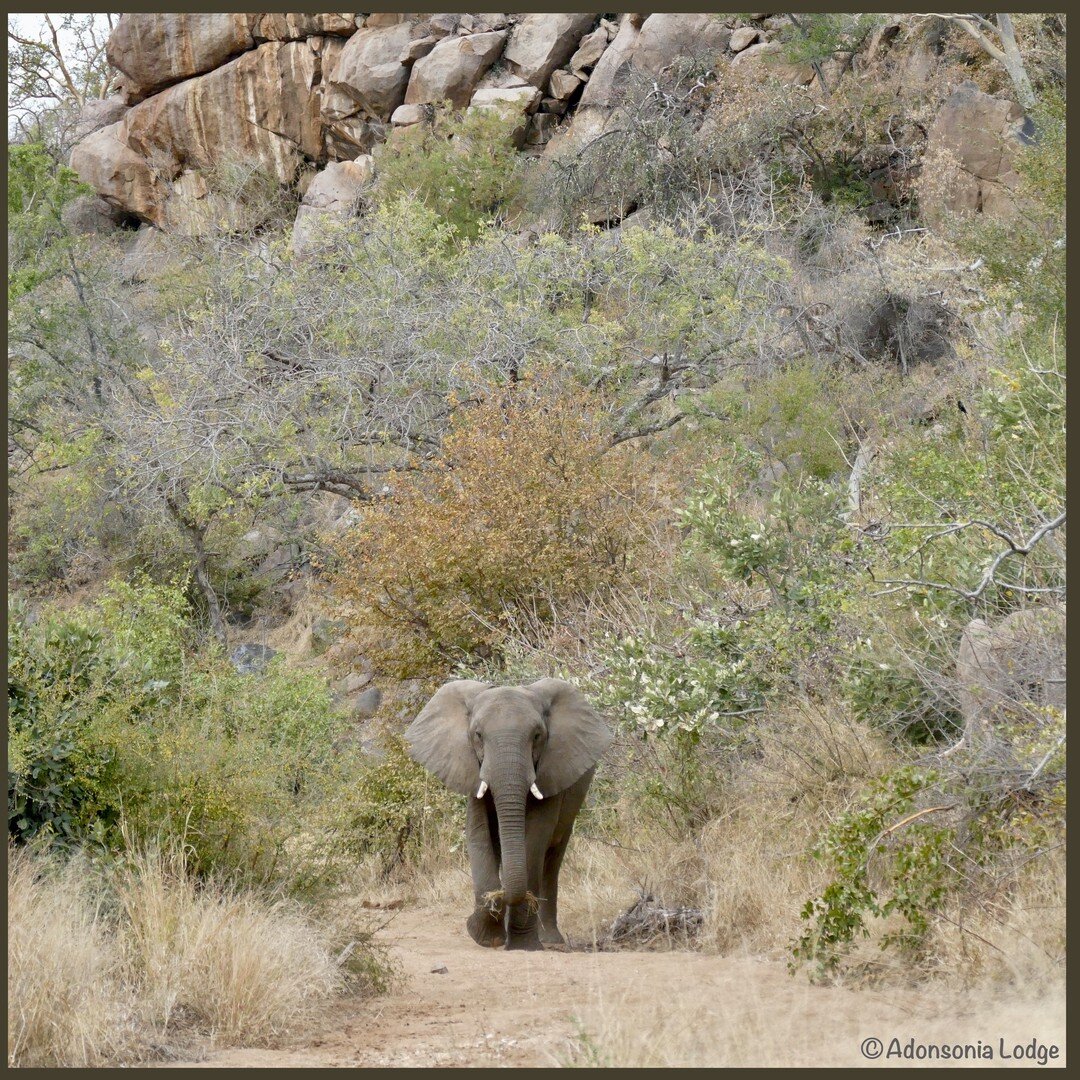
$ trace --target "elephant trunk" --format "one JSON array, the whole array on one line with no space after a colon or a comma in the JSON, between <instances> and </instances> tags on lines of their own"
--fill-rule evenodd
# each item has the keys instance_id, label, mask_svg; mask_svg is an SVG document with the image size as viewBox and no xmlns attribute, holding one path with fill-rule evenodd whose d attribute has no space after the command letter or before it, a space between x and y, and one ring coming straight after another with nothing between
<instances>
[{"instance_id":1,"label":"elephant trunk","mask_svg":"<svg viewBox=\"0 0 1080 1080\"><path fill-rule=\"evenodd\" d=\"M498 819L501 854L501 881L506 905L519 904L525 900L528 886L525 834L525 809L529 779L523 768L514 772L493 776L491 783Z\"/></svg>"}]
</instances>

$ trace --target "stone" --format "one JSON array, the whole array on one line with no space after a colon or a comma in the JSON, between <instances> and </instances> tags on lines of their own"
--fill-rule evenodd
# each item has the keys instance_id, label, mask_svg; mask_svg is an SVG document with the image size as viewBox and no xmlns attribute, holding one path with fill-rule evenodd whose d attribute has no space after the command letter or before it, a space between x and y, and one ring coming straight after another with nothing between
<instances>
[{"instance_id":1,"label":"stone","mask_svg":"<svg viewBox=\"0 0 1080 1080\"><path fill-rule=\"evenodd\" d=\"M544 88L552 72L566 62L575 51L582 36L592 25L596 18L594 14L542 14L530 13L512 29L503 57L514 71L538 88Z\"/></svg>"},{"instance_id":2,"label":"stone","mask_svg":"<svg viewBox=\"0 0 1080 1080\"><path fill-rule=\"evenodd\" d=\"M583 80L565 70L557 70L551 74L549 90L552 97L561 100L567 100L581 86Z\"/></svg>"},{"instance_id":3,"label":"stone","mask_svg":"<svg viewBox=\"0 0 1080 1080\"><path fill-rule=\"evenodd\" d=\"M407 22L409 17L403 13L374 13L366 16L365 27L379 28L388 27Z\"/></svg>"},{"instance_id":4,"label":"stone","mask_svg":"<svg viewBox=\"0 0 1080 1080\"><path fill-rule=\"evenodd\" d=\"M740 52L759 41L760 37L760 33L758 29L753 27L740 27L732 32L729 43L729 47L732 52Z\"/></svg>"},{"instance_id":5,"label":"stone","mask_svg":"<svg viewBox=\"0 0 1080 1080\"><path fill-rule=\"evenodd\" d=\"M771 74L781 80L799 86L809 85L815 78L815 71L809 63L787 63L782 56L782 46L780 42L772 41L753 45L736 54L731 61L732 67L748 64L760 64Z\"/></svg>"},{"instance_id":6,"label":"stone","mask_svg":"<svg viewBox=\"0 0 1080 1080\"><path fill-rule=\"evenodd\" d=\"M1002 740L1001 726L1011 718L1045 723L1041 710L1046 707L1064 711L1066 703L1066 618L1064 606L1031 607L1014 612L992 626L982 619L974 619L965 627L957 654L956 675L960 709L964 722L964 741L969 747L978 748Z\"/></svg>"},{"instance_id":7,"label":"stone","mask_svg":"<svg viewBox=\"0 0 1080 1080\"><path fill-rule=\"evenodd\" d=\"M327 157L333 160L342 161L352 160L362 154L370 152L373 148L385 135L386 125L379 121L367 120L357 116L351 116L343 119L327 123L324 129L324 137Z\"/></svg>"},{"instance_id":8,"label":"stone","mask_svg":"<svg viewBox=\"0 0 1080 1080\"><path fill-rule=\"evenodd\" d=\"M650 14L642 26L633 57L633 67L656 75L681 55L707 55L711 58L728 48L731 32L716 16L705 14L660 14Z\"/></svg>"},{"instance_id":9,"label":"stone","mask_svg":"<svg viewBox=\"0 0 1080 1080\"><path fill-rule=\"evenodd\" d=\"M292 233L291 245L294 255L305 257L315 254L320 250L328 233L333 231L335 224L344 222L354 215L362 192L372 181L374 174L374 159L369 155L361 155L354 160L331 163L312 180L298 209Z\"/></svg>"},{"instance_id":10,"label":"stone","mask_svg":"<svg viewBox=\"0 0 1080 1080\"><path fill-rule=\"evenodd\" d=\"M507 31L495 31L461 37L445 37L429 53L414 64L404 100L406 104L437 103L447 98L455 108L464 108L468 103L481 77L500 54L507 36Z\"/></svg>"},{"instance_id":11,"label":"stone","mask_svg":"<svg viewBox=\"0 0 1080 1080\"><path fill-rule=\"evenodd\" d=\"M112 96L104 99L88 99L81 109L73 131L73 142L77 142L104 127L109 126L122 120L130 107L119 97Z\"/></svg>"},{"instance_id":12,"label":"stone","mask_svg":"<svg viewBox=\"0 0 1080 1080\"><path fill-rule=\"evenodd\" d=\"M543 99L540 107L541 111L559 116L563 116L567 112L568 106L568 101L548 97Z\"/></svg>"},{"instance_id":13,"label":"stone","mask_svg":"<svg viewBox=\"0 0 1080 1080\"><path fill-rule=\"evenodd\" d=\"M617 35L604 52L593 70L579 103L579 107L598 106L609 106L613 104L616 92L616 80L625 64L629 62L637 45L640 32L629 17L624 16Z\"/></svg>"},{"instance_id":14,"label":"stone","mask_svg":"<svg viewBox=\"0 0 1080 1080\"><path fill-rule=\"evenodd\" d=\"M122 227L128 219L128 215L123 211L113 206L97 195L84 195L76 197L65 204L61 212L61 219L66 228L72 233L86 235L111 233Z\"/></svg>"},{"instance_id":15,"label":"stone","mask_svg":"<svg viewBox=\"0 0 1080 1080\"><path fill-rule=\"evenodd\" d=\"M338 120L362 111L372 118L387 119L403 101L409 81L409 67L401 60L413 42L409 23L396 22L387 26L366 26L348 39L327 79L327 88L322 107L322 115L330 120Z\"/></svg>"},{"instance_id":16,"label":"stone","mask_svg":"<svg viewBox=\"0 0 1080 1080\"><path fill-rule=\"evenodd\" d=\"M242 674L261 674L277 654L277 650L265 645L248 643L236 646L231 652L229 658L235 669Z\"/></svg>"},{"instance_id":17,"label":"stone","mask_svg":"<svg viewBox=\"0 0 1080 1080\"><path fill-rule=\"evenodd\" d=\"M407 105L403 104L396 109L391 117L391 123L395 126L403 127L425 122L430 122L433 118L433 108L429 105Z\"/></svg>"},{"instance_id":18,"label":"stone","mask_svg":"<svg viewBox=\"0 0 1080 1080\"><path fill-rule=\"evenodd\" d=\"M354 719L370 719L375 716L382 702L382 694L376 687L370 686L359 694L353 704L352 715Z\"/></svg>"},{"instance_id":19,"label":"stone","mask_svg":"<svg viewBox=\"0 0 1080 1080\"><path fill-rule=\"evenodd\" d=\"M429 53L440 40L439 36L429 35L410 41L400 57L402 63L409 64Z\"/></svg>"},{"instance_id":20,"label":"stone","mask_svg":"<svg viewBox=\"0 0 1080 1080\"><path fill-rule=\"evenodd\" d=\"M605 27L602 25L582 38L577 49L570 58L568 65L571 72L580 79L585 80L607 48L611 39Z\"/></svg>"},{"instance_id":21,"label":"stone","mask_svg":"<svg viewBox=\"0 0 1080 1080\"><path fill-rule=\"evenodd\" d=\"M453 34L457 31L459 23L459 16L455 14L435 14L430 17L427 24L430 33L437 35L435 36L445 37Z\"/></svg>"},{"instance_id":22,"label":"stone","mask_svg":"<svg viewBox=\"0 0 1080 1080\"><path fill-rule=\"evenodd\" d=\"M929 221L939 220L943 213L982 213L1003 220L1013 217L1019 209L1013 194L1020 180L1014 166L1018 152L1034 140L1034 124L1017 103L987 95L972 82L964 82L957 87L943 105L929 131L923 167L922 208ZM954 174L944 178L933 174L947 171ZM933 179L946 182L929 183Z\"/></svg>"},{"instance_id":23,"label":"stone","mask_svg":"<svg viewBox=\"0 0 1080 1080\"><path fill-rule=\"evenodd\" d=\"M231 58L255 45L252 30L256 16L249 14L158 14L126 13L121 16L107 43L106 54L109 62L126 76L130 83L129 92L133 97L144 97L164 87L218 67Z\"/></svg>"},{"instance_id":24,"label":"stone","mask_svg":"<svg viewBox=\"0 0 1080 1080\"><path fill-rule=\"evenodd\" d=\"M473 95L469 108L488 108L497 107L504 103L523 114L530 114L536 111L542 98L541 90L532 86L501 89L478 89Z\"/></svg>"},{"instance_id":25,"label":"stone","mask_svg":"<svg viewBox=\"0 0 1080 1080\"><path fill-rule=\"evenodd\" d=\"M372 679L372 675L367 672L353 672L342 679L339 685L341 693L347 696L350 696L357 693L370 683Z\"/></svg>"},{"instance_id":26,"label":"stone","mask_svg":"<svg viewBox=\"0 0 1080 1080\"><path fill-rule=\"evenodd\" d=\"M72 148L70 164L79 177L112 205L135 215L145 222L164 223L163 205L167 197L168 188L150 169L146 161L126 143L126 122L120 121L99 130L84 138Z\"/></svg>"},{"instance_id":27,"label":"stone","mask_svg":"<svg viewBox=\"0 0 1080 1080\"><path fill-rule=\"evenodd\" d=\"M374 160L371 155L363 155L353 160L329 163L312 181L303 198L303 204L318 209L349 214L353 212L361 191L371 182L374 176Z\"/></svg>"}]
</instances>

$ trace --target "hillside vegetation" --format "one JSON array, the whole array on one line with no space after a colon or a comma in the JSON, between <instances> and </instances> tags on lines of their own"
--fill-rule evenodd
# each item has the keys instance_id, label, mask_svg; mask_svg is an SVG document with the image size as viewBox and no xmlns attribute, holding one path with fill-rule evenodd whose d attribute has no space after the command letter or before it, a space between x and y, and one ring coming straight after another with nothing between
<instances>
[{"instance_id":1,"label":"hillside vegetation","mask_svg":"<svg viewBox=\"0 0 1080 1080\"><path fill-rule=\"evenodd\" d=\"M1017 149L1007 211L967 213L948 200L957 165L927 153L927 131L958 84L1012 99L1010 73L957 25L913 15L882 37L883 16L797 16L778 37L786 64L816 64L826 88L692 54L620 85L620 122L594 143L540 156L517 153L510 112L442 108L381 144L353 214L329 216L302 253L292 243L299 193L238 159L210 179L234 214L140 255L128 229L81 233L64 210L90 190L67 168L48 117L9 151L9 1063L93 1065L163 1056L194 1038L272 1043L337 994L379 991L391 976L351 898L389 894L465 909L464 802L409 759L400 732L447 677L519 684L554 675L578 684L617 730L569 849L562 899L567 936L597 942L641 894L702 912L699 930L661 946L782 957L799 980L1056 987L1064 976L1065 707L1044 662L992 707L958 660L974 626L1011 627L1009 658L1053 652L1063 631L1065 579L1065 17L1015 16L1035 135Z\"/></svg>"}]
</instances>

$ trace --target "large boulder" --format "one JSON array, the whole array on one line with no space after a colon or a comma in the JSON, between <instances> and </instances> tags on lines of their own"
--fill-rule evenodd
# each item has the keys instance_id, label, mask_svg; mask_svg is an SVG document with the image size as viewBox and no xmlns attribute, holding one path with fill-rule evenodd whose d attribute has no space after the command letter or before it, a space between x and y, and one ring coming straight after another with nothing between
<instances>
[{"instance_id":1,"label":"large boulder","mask_svg":"<svg viewBox=\"0 0 1080 1080\"><path fill-rule=\"evenodd\" d=\"M356 31L355 15L346 14L272 13L259 15L253 29L253 35L257 41L274 40L296 40L318 35L349 36Z\"/></svg>"},{"instance_id":2,"label":"large boulder","mask_svg":"<svg viewBox=\"0 0 1080 1080\"><path fill-rule=\"evenodd\" d=\"M616 81L634 54L641 31L631 15L624 15L617 34L605 50L594 68L580 100L580 107L597 106L611 106L616 98Z\"/></svg>"},{"instance_id":3,"label":"large boulder","mask_svg":"<svg viewBox=\"0 0 1080 1080\"><path fill-rule=\"evenodd\" d=\"M778 41L769 41L752 45L737 53L731 61L732 67L759 67L773 77L797 86L807 86L815 79L815 71L811 64L804 62L791 62L785 59L783 52L783 45Z\"/></svg>"},{"instance_id":4,"label":"large boulder","mask_svg":"<svg viewBox=\"0 0 1080 1080\"><path fill-rule=\"evenodd\" d=\"M680 56L703 54L713 57L727 48L732 32L720 22L718 16L707 14L660 14L650 14L642 25L633 58L633 63L636 68L656 75Z\"/></svg>"},{"instance_id":5,"label":"large boulder","mask_svg":"<svg viewBox=\"0 0 1080 1080\"><path fill-rule=\"evenodd\" d=\"M1066 700L1066 615L1063 607L1041 607L1016 611L992 626L982 619L972 619L962 634L956 665L959 701L964 723L965 742L972 748L983 748L1000 742L1007 734L1001 729L1010 723L1045 722L1044 708L1064 710Z\"/></svg>"},{"instance_id":6,"label":"large boulder","mask_svg":"<svg viewBox=\"0 0 1080 1080\"><path fill-rule=\"evenodd\" d=\"M304 257L315 254L320 250L328 231L333 229L334 223L346 220L355 213L362 192L370 183L374 174L374 163L371 155L364 155L352 161L332 162L311 181L298 209L292 236L292 249L295 255Z\"/></svg>"},{"instance_id":7,"label":"large boulder","mask_svg":"<svg viewBox=\"0 0 1080 1080\"><path fill-rule=\"evenodd\" d=\"M501 53L508 33L503 30L457 37L447 37L439 41L431 52L414 63L405 98L405 104L436 103L448 98L455 108L463 108L468 104L480 79Z\"/></svg>"},{"instance_id":8,"label":"large boulder","mask_svg":"<svg viewBox=\"0 0 1080 1080\"><path fill-rule=\"evenodd\" d=\"M114 97L91 99L87 100L81 109L73 131L73 142L77 142L95 132L120 121L127 113L129 107L120 97Z\"/></svg>"},{"instance_id":9,"label":"large boulder","mask_svg":"<svg viewBox=\"0 0 1080 1080\"><path fill-rule=\"evenodd\" d=\"M366 27L349 38L328 76L327 89L322 106L323 115L332 122L361 112L372 118L388 120L397 107L403 103L411 69L402 60L412 41L412 29L409 23L401 22L388 26Z\"/></svg>"},{"instance_id":10,"label":"large boulder","mask_svg":"<svg viewBox=\"0 0 1080 1080\"><path fill-rule=\"evenodd\" d=\"M77 234L103 234L113 232L124 224L127 217L124 211L118 209L96 195L82 195L74 198L64 205L61 214L62 221L68 230Z\"/></svg>"},{"instance_id":11,"label":"large boulder","mask_svg":"<svg viewBox=\"0 0 1080 1080\"><path fill-rule=\"evenodd\" d=\"M571 56L567 66L572 74L582 80L586 79L605 51L611 39L605 27L600 26L582 38L577 49Z\"/></svg>"},{"instance_id":12,"label":"large boulder","mask_svg":"<svg viewBox=\"0 0 1080 1080\"><path fill-rule=\"evenodd\" d=\"M970 81L959 85L942 106L929 132L924 160L921 204L925 214L932 222L944 212L965 213L984 213L1003 220L1013 216L1018 208L1013 194L1019 180L1015 167L1017 153L1034 138L1034 124L1017 103L988 95Z\"/></svg>"},{"instance_id":13,"label":"large boulder","mask_svg":"<svg viewBox=\"0 0 1080 1080\"><path fill-rule=\"evenodd\" d=\"M562 65L575 51L583 34L590 28L596 19L594 14L534 14L527 14L512 30L503 58L513 70L534 86L543 89L554 70Z\"/></svg>"},{"instance_id":14,"label":"large boulder","mask_svg":"<svg viewBox=\"0 0 1080 1080\"><path fill-rule=\"evenodd\" d=\"M168 194L168 185L126 141L126 122L120 121L94 132L77 143L71 153L70 163L81 179L113 205L130 213L144 221L164 225L164 204Z\"/></svg>"},{"instance_id":15,"label":"large boulder","mask_svg":"<svg viewBox=\"0 0 1080 1080\"><path fill-rule=\"evenodd\" d=\"M127 77L129 97L136 100L183 79L212 70L237 54L252 48L255 43L252 31L257 16L250 14L158 14L128 13L122 15L109 38L106 51L109 62Z\"/></svg>"}]
</instances>

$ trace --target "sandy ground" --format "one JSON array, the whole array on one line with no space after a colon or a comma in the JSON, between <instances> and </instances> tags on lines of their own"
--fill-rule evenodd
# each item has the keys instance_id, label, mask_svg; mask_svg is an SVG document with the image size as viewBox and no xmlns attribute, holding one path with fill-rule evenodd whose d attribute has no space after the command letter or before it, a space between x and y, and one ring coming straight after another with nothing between
<instances>
[{"instance_id":1,"label":"sandy ground","mask_svg":"<svg viewBox=\"0 0 1080 1080\"><path fill-rule=\"evenodd\" d=\"M381 932L403 975L391 993L375 1000L342 1002L328 1012L320 1029L280 1049L232 1049L213 1052L200 1062L175 1062L163 1067L355 1067L554 1066L570 1064L814 1065L833 1066L918 1064L887 1055L890 1041L982 1042L993 1047L994 1060L965 1062L995 1066L1021 1063L1001 1060L999 1040L1057 1043L1064 1063L1064 997L1020 1002L910 990L867 990L809 986L777 961L679 952L509 952L479 948L466 935L463 916L406 909ZM869 1037L882 1039L882 1057L868 1062L859 1048Z\"/></svg>"}]
</instances>

